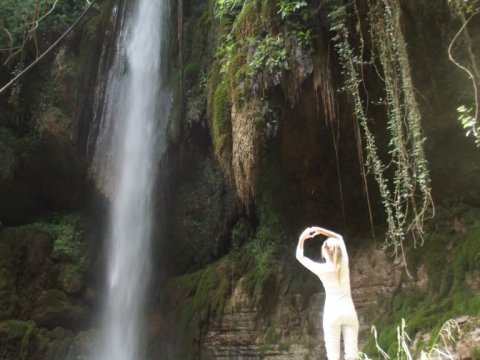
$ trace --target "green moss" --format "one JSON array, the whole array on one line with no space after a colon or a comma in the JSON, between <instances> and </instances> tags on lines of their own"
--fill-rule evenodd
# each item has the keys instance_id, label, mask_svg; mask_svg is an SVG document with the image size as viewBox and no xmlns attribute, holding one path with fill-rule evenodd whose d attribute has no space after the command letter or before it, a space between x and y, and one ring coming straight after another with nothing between
<instances>
[{"instance_id":1,"label":"green moss","mask_svg":"<svg viewBox=\"0 0 480 360\"><path fill-rule=\"evenodd\" d=\"M220 62L218 59L213 62L208 72L207 81L207 116L210 122L213 117L215 97L215 93L218 86L222 81L221 66Z\"/></svg>"},{"instance_id":2,"label":"green moss","mask_svg":"<svg viewBox=\"0 0 480 360\"><path fill-rule=\"evenodd\" d=\"M289 342L280 342L278 345L278 350L282 352L287 352L289 351L291 347L291 343Z\"/></svg>"},{"instance_id":3,"label":"green moss","mask_svg":"<svg viewBox=\"0 0 480 360\"><path fill-rule=\"evenodd\" d=\"M412 335L420 331L425 332L430 332L436 335L445 321L463 315L478 315L480 311L480 294L472 292L465 283L465 277L467 273L480 269L480 221L476 221L471 224L468 234L464 235L441 232L432 234L427 238L423 249L416 250L420 253L410 264L424 263L427 268L429 283L428 288L425 292L415 288L407 289L400 289L384 307L388 308L388 312L374 321L379 333L379 342L381 347L391 355L395 354L398 348L396 328L401 324L402 319L406 320L408 334ZM376 348L372 337L363 350L367 353L374 353ZM434 344L425 344L428 348ZM432 336L432 341L437 337Z\"/></svg>"},{"instance_id":4,"label":"green moss","mask_svg":"<svg viewBox=\"0 0 480 360\"><path fill-rule=\"evenodd\" d=\"M48 290L41 294L36 302L32 317L39 325L49 328L53 328L57 326L64 326L68 327L72 326L79 326L79 323L84 320L88 312L86 306L74 299L67 296L64 292L57 290Z\"/></svg>"},{"instance_id":5,"label":"green moss","mask_svg":"<svg viewBox=\"0 0 480 360\"><path fill-rule=\"evenodd\" d=\"M185 65L183 72L184 76L184 79L186 79L186 81L194 79L197 77L198 77L199 71L200 68L198 63L194 60L191 61Z\"/></svg>"},{"instance_id":6,"label":"green moss","mask_svg":"<svg viewBox=\"0 0 480 360\"><path fill-rule=\"evenodd\" d=\"M86 246L83 240L83 231L80 227L80 216L75 214L68 215L56 216L51 223L40 222L23 226L20 229L28 230L43 231L54 237L54 242L51 257L56 260L64 262L70 262L78 264L83 264L86 259Z\"/></svg>"},{"instance_id":7,"label":"green moss","mask_svg":"<svg viewBox=\"0 0 480 360\"><path fill-rule=\"evenodd\" d=\"M247 0L244 4L242 10L238 15L236 19L234 27L235 33L238 38L245 38L251 36L258 36L265 31L265 28L262 28L262 18L258 15L260 11L260 2L253 0Z\"/></svg>"},{"instance_id":8,"label":"green moss","mask_svg":"<svg viewBox=\"0 0 480 360\"><path fill-rule=\"evenodd\" d=\"M178 348L178 358L189 359L193 357L196 334L203 331L202 324L206 324L208 320L222 315L225 302L231 289L229 279L226 275L228 272L228 266L225 261L221 261L216 264L211 265L201 271L191 274L184 275L170 280L167 284L163 293L166 294L163 303L166 308L172 308L171 301L174 301L176 310L167 317L172 323L178 333L181 334L181 344Z\"/></svg>"},{"instance_id":9,"label":"green moss","mask_svg":"<svg viewBox=\"0 0 480 360\"><path fill-rule=\"evenodd\" d=\"M480 347L475 347L471 352L472 360L480 360Z\"/></svg>"},{"instance_id":10,"label":"green moss","mask_svg":"<svg viewBox=\"0 0 480 360\"><path fill-rule=\"evenodd\" d=\"M28 330L32 326L33 322L28 322L17 320L9 320L7 321L0 322L0 338L2 343L6 343L13 340L19 340L23 339Z\"/></svg>"},{"instance_id":11,"label":"green moss","mask_svg":"<svg viewBox=\"0 0 480 360\"><path fill-rule=\"evenodd\" d=\"M265 334L264 341L268 344L274 344L278 343L280 339L280 335L277 331L275 327L270 327L266 329Z\"/></svg>"},{"instance_id":12,"label":"green moss","mask_svg":"<svg viewBox=\"0 0 480 360\"><path fill-rule=\"evenodd\" d=\"M226 152L230 152L231 140L231 107L227 90L224 84L222 83L217 86L215 93L212 129L213 133L213 141L216 154L221 156Z\"/></svg>"},{"instance_id":13,"label":"green moss","mask_svg":"<svg viewBox=\"0 0 480 360\"><path fill-rule=\"evenodd\" d=\"M174 70L171 77L170 82L172 85L172 95L173 93L172 109L170 113L171 118L169 124L169 138L173 143L177 143L179 139L181 134L183 113L183 105L181 79L181 74L179 70Z\"/></svg>"},{"instance_id":14,"label":"green moss","mask_svg":"<svg viewBox=\"0 0 480 360\"><path fill-rule=\"evenodd\" d=\"M69 263L65 264L60 264L58 270L58 283L61 289L65 291L68 294L76 294L82 289L84 284L83 279L83 272L80 266L76 264Z\"/></svg>"},{"instance_id":15,"label":"green moss","mask_svg":"<svg viewBox=\"0 0 480 360\"><path fill-rule=\"evenodd\" d=\"M282 193L283 183L283 177L279 175L281 171L279 163L275 157L269 155L266 159L261 178L258 188L258 192L255 200L256 206L256 213L259 223L252 241L246 244L244 250L250 261L247 267L243 286L258 305L269 299L263 296L268 292L268 282L275 270L275 265L279 257L285 250L285 244L287 244L287 234L285 226L288 222L284 217L283 208L283 203L286 199L277 195Z\"/></svg>"},{"instance_id":16,"label":"green moss","mask_svg":"<svg viewBox=\"0 0 480 360\"><path fill-rule=\"evenodd\" d=\"M25 359L29 359L35 356L40 357L46 347L44 347L46 340L42 334L32 321L9 320L7 321L0 322L0 348L1 348L12 357L7 358Z\"/></svg>"}]
</instances>

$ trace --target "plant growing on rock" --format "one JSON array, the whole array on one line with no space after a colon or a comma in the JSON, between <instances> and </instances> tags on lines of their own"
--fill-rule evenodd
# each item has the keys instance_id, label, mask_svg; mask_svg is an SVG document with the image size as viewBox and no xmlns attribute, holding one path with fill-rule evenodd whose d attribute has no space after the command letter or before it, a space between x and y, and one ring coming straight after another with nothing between
<instances>
[{"instance_id":1,"label":"plant growing on rock","mask_svg":"<svg viewBox=\"0 0 480 360\"><path fill-rule=\"evenodd\" d=\"M415 242L418 237L422 240L424 219L433 204L430 193L430 177L423 147L425 139L422 134L421 117L414 94L405 42L400 24L400 3L396 0L368 0L367 4L369 11L368 19L362 20L355 3L333 7L329 15L331 22L331 29L334 33L335 47L343 69L344 83L343 91L352 98L355 118L358 124L357 140L360 149L364 145L365 158L360 154L367 170L362 170L366 188L366 172L372 174L376 181L379 189L386 215L388 227L386 245L392 247L396 253L399 249L403 250L403 242L407 234L411 233ZM378 141L372 128L372 120L369 114L369 92L363 78L366 66L373 66L384 86L382 95L379 99L385 110L387 119L386 126L390 140L388 147L389 158L388 163L381 159ZM369 30L371 48L367 49L362 30L365 26ZM352 19L350 14L354 15L354 22L358 39L353 40L349 23ZM372 57L366 60L367 52Z\"/></svg>"},{"instance_id":2,"label":"plant growing on rock","mask_svg":"<svg viewBox=\"0 0 480 360\"><path fill-rule=\"evenodd\" d=\"M52 35L64 30L67 25L71 23L74 17L87 3L83 0L68 1L62 0L4 0L0 6L0 55L6 56L3 60L5 64L10 62L18 55L28 48L27 46L33 45L33 49L37 57L40 49L48 40Z\"/></svg>"}]
</instances>

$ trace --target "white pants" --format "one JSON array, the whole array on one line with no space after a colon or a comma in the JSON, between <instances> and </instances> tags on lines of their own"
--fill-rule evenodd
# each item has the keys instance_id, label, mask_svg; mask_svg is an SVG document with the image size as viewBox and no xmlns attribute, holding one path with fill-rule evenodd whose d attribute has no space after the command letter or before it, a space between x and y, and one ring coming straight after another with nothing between
<instances>
[{"instance_id":1,"label":"white pants","mask_svg":"<svg viewBox=\"0 0 480 360\"><path fill-rule=\"evenodd\" d=\"M327 314L323 319L323 327L325 344L328 360L340 360L340 343L341 335L343 335L344 347L344 356L345 360L354 360L358 359L358 335L359 325L356 312L355 310L333 316L327 313Z\"/></svg>"}]
</instances>

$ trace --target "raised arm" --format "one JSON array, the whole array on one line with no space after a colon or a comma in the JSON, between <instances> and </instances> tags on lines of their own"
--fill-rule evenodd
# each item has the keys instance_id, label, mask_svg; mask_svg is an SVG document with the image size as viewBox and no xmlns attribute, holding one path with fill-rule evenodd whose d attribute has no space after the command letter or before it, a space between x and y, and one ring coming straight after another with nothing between
<instances>
[{"instance_id":1,"label":"raised arm","mask_svg":"<svg viewBox=\"0 0 480 360\"><path fill-rule=\"evenodd\" d=\"M314 232L314 236L317 235L321 234L326 236L329 238L333 238L338 244L340 248L342 255L342 259L348 262L348 255L344 241L342 236L330 230L324 228L318 227L313 227L309 229L312 229Z\"/></svg>"},{"instance_id":2,"label":"raised arm","mask_svg":"<svg viewBox=\"0 0 480 360\"><path fill-rule=\"evenodd\" d=\"M306 228L302 233L299 238L299 239L296 251L296 257L299 262L308 269L314 273L317 274L322 264L316 262L304 256L304 242L309 238L311 238L316 235L315 231L310 228Z\"/></svg>"}]
</instances>

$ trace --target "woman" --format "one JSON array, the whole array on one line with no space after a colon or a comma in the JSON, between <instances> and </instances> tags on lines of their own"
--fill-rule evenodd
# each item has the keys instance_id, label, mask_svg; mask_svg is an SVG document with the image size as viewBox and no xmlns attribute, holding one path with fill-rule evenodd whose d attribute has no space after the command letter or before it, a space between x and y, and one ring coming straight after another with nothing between
<instances>
[{"instance_id":1,"label":"woman","mask_svg":"<svg viewBox=\"0 0 480 360\"><path fill-rule=\"evenodd\" d=\"M359 325L357 316L351 295L349 271L349 263L346 248L342 236L326 229L319 227L311 227L304 230L299 239L296 253L296 257L299 262L319 277L325 289L326 297L324 308L323 325L324 337L328 360L340 360L340 339L342 333L344 344L345 359L358 359L358 331ZM324 242L322 246L322 257L325 259L324 263L315 262L304 256L304 242L308 239L318 235L324 235L328 237Z\"/></svg>"}]
</instances>

